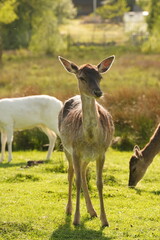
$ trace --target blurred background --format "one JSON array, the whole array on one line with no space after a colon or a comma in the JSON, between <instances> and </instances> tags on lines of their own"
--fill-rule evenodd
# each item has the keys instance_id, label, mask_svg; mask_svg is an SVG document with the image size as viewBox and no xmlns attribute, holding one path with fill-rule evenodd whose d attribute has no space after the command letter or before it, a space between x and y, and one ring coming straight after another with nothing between
<instances>
[{"instance_id":1,"label":"blurred background","mask_svg":"<svg viewBox=\"0 0 160 240\"><path fill-rule=\"evenodd\" d=\"M77 82L76 79L65 71L59 62L57 56L60 55L74 62L79 65L86 63L98 64L102 60L111 55L115 55L117 59L108 73L103 75L102 86L104 96L99 102L110 111L114 119L116 131L113 147L118 149L127 151L132 149L135 144L139 144L141 148L149 139L160 120L160 17L160 0L154 0L41 0L0 0L0 98L11 97L18 97L31 95L44 94L52 95L63 101L72 96L78 94ZM23 150L33 149L46 150L47 137L38 130L34 129L16 133L13 146L13 150Z\"/></svg>"}]
</instances>

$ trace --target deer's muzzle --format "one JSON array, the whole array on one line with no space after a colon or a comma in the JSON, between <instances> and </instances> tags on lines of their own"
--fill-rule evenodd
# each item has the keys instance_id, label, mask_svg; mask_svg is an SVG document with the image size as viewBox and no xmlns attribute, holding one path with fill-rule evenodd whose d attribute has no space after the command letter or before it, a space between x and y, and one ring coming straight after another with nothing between
<instances>
[{"instance_id":1,"label":"deer's muzzle","mask_svg":"<svg viewBox=\"0 0 160 240\"><path fill-rule=\"evenodd\" d=\"M98 90L94 90L93 92L95 96L99 98L100 97L103 95L102 91Z\"/></svg>"}]
</instances>

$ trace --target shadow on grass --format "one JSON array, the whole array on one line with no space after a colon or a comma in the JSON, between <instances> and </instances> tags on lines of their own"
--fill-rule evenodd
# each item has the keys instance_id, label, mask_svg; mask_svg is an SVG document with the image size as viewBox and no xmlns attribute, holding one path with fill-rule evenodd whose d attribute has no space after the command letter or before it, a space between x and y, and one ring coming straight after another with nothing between
<instances>
[{"instance_id":1,"label":"shadow on grass","mask_svg":"<svg viewBox=\"0 0 160 240\"><path fill-rule=\"evenodd\" d=\"M153 191L141 189L135 187L133 188L129 188L137 194L140 195L142 195L142 193L150 193L156 195L160 195L160 190Z\"/></svg>"},{"instance_id":2,"label":"shadow on grass","mask_svg":"<svg viewBox=\"0 0 160 240\"><path fill-rule=\"evenodd\" d=\"M160 190L156 190L158 191L152 191L150 192L156 195L160 195Z\"/></svg>"},{"instance_id":3,"label":"shadow on grass","mask_svg":"<svg viewBox=\"0 0 160 240\"><path fill-rule=\"evenodd\" d=\"M18 167L23 167L27 164L23 162L15 163L9 162L11 163L6 162L8 163L3 162L5 163L0 163L0 168L6 168L17 167L20 166Z\"/></svg>"},{"instance_id":4,"label":"shadow on grass","mask_svg":"<svg viewBox=\"0 0 160 240\"><path fill-rule=\"evenodd\" d=\"M49 239L50 240L67 240L65 239L74 240L85 240L89 239L100 240L110 240L114 238L106 237L103 234L103 228L100 230L99 231L88 229L84 226L84 221L82 222L80 226L74 227L72 226L71 217L72 216L66 216L65 223L64 225L59 226L59 228L54 231Z\"/></svg>"},{"instance_id":5,"label":"shadow on grass","mask_svg":"<svg viewBox=\"0 0 160 240\"><path fill-rule=\"evenodd\" d=\"M22 239L28 239L28 236L37 236L41 237L42 231L35 229L32 227L31 223L27 223L9 222L0 222L0 239L20 239L20 235ZM43 238L38 238L41 239ZM30 237L29 239L31 239Z\"/></svg>"},{"instance_id":6,"label":"shadow on grass","mask_svg":"<svg viewBox=\"0 0 160 240\"><path fill-rule=\"evenodd\" d=\"M26 161L21 162L17 163L11 162L7 163L9 162L4 162L0 163L0 168L6 168L17 167L24 168L33 167L38 165L42 163L50 163L50 160L43 160L39 159L41 160L30 160L26 162ZM27 163L32 162L34 163L30 165Z\"/></svg>"}]
</instances>

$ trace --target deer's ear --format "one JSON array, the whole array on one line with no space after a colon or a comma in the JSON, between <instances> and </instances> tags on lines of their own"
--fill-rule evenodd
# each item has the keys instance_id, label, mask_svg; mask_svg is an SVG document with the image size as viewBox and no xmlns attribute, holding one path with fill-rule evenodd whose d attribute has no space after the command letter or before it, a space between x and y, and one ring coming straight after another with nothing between
<instances>
[{"instance_id":1,"label":"deer's ear","mask_svg":"<svg viewBox=\"0 0 160 240\"><path fill-rule=\"evenodd\" d=\"M133 150L136 157L140 159L143 157L143 156L140 149L138 145L135 145Z\"/></svg>"},{"instance_id":2,"label":"deer's ear","mask_svg":"<svg viewBox=\"0 0 160 240\"><path fill-rule=\"evenodd\" d=\"M108 57L108 58L103 60L102 62L97 65L97 66L99 73L103 73L109 70L112 65L113 61L114 63L115 56L110 56L112 57Z\"/></svg>"},{"instance_id":3,"label":"deer's ear","mask_svg":"<svg viewBox=\"0 0 160 240\"><path fill-rule=\"evenodd\" d=\"M65 58L58 56L60 57L58 57L64 68L69 72L76 74L78 71L78 66L75 64L66 59L63 59Z\"/></svg>"}]
</instances>

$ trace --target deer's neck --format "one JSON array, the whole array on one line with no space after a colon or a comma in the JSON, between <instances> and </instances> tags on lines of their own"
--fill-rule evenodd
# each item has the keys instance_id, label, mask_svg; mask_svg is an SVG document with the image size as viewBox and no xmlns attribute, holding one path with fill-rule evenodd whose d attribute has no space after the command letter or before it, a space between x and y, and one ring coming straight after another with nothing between
<instances>
[{"instance_id":1,"label":"deer's neck","mask_svg":"<svg viewBox=\"0 0 160 240\"><path fill-rule=\"evenodd\" d=\"M96 136L98 129L99 124L98 119L98 112L95 99L91 97L89 97L85 95L81 95L82 107L82 115L83 127L84 135L87 137L92 138Z\"/></svg>"},{"instance_id":2,"label":"deer's neck","mask_svg":"<svg viewBox=\"0 0 160 240\"><path fill-rule=\"evenodd\" d=\"M152 137L151 138L148 144L142 149L142 153L144 157L146 164L150 164L153 160L153 159L160 151L160 125L159 125L156 130Z\"/></svg>"}]
</instances>

